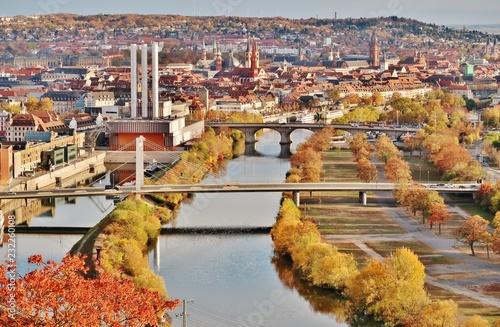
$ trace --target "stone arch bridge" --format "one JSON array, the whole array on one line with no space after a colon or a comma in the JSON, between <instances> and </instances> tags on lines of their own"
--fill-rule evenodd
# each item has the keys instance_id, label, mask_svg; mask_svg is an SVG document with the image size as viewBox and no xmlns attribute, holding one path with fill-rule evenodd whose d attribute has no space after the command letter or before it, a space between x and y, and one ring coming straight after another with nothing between
<instances>
[{"instance_id":1,"label":"stone arch bridge","mask_svg":"<svg viewBox=\"0 0 500 327\"><path fill-rule=\"evenodd\" d=\"M280 144L283 145L288 145L292 143L292 139L291 134L298 129L305 129L314 132L320 131L327 126L331 126L336 129L347 131L351 133L356 133L370 131L378 131L386 133L390 137L397 138L402 135L408 133L416 132L419 128L395 128L380 126L376 127L364 126L352 126L348 124L336 124L308 123L289 123L285 124L275 123L236 123L214 122L206 122L206 125L212 127L212 128L225 127L242 131L245 135L245 144L252 144L257 142L255 135L257 131L267 128L277 131L281 135Z\"/></svg>"}]
</instances>

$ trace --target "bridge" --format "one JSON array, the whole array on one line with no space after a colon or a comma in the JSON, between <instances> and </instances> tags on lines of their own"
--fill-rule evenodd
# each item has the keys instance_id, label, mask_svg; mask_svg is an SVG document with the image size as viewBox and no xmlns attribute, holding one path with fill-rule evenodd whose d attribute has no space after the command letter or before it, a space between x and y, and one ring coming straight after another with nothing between
<instances>
[{"instance_id":1,"label":"bridge","mask_svg":"<svg viewBox=\"0 0 500 327\"><path fill-rule=\"evenodd\" d=\"M241 131L245 134L245 143L252 144L257 142L255 135L257 131L264 129L271 129L276 131L281 135L280 144L284 145L288 145L292 143L292 139L291 134L298 129L305 129L314 132L319 131L328 126L332 126L334 129L347 131L351 133L356 133L370 131L376 131L383 132L390 136L396 138L404 134L416 132L419 128L395 128L384 126L376 126L372 127L368 126L352 126L349 124L334 124L312 123L289 123L285 124L275 123L236 123L214 122L206 122L206 126L209 126L213 128L227 127Z\"/></svg>"},{"instance_id":2,"label":"bridge","mask_svg":"<svg viewBox=\"0 0 500 327\"><path fill-rule=\"evenodd\" d=\"M1 200L14 199L22 199L43 198L66 197L99 196L99 195L114 196L122 196L132 194L157 194L180 193L223 193L246 192L292 192L294 201L298 205L300 205L300 191L329 191L333 192L338 191L358 191L363 204L367 205L367 192L384 191L393 191L398 184L390 183L283 183L242 183L220 184L192 184L144 185L138 188L135 186L122 186L113 188L97 187L68 188L27 191L10 192L1 194ZM477 190L477 184L463 184L459 186L450 184L448 186L436 186L436 184L421 184L421 186L442 193L475 193Z\"/></svg>"}]
</instances>

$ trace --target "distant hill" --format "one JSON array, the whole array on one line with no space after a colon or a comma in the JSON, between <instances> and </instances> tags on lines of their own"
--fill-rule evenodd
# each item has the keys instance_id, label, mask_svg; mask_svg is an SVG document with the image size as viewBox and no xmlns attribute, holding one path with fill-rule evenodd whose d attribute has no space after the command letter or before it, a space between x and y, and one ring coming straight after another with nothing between
<instances>
[{"instance_id":1,"label":"distant hill","mask_svg":"<svg viewBox=\"0 0 500 327\"><path fill-rule=\"evenodd\" d=\"M465 26L465 29L470 30L475 30L486 33L495 34L499 34L500 36L500 24L475 24L471 25L448 25L448 27L455 29L463 29Z\"/></svg>"}]
</instances>

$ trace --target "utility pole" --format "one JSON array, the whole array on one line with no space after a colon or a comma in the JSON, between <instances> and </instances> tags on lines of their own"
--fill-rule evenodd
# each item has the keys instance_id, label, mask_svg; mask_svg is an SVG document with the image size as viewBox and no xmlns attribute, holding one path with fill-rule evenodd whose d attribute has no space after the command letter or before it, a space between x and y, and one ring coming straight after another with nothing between
<instances>
[{"instance_id":1,"label":"utility pole","mask_svg":"<svg viewBox=\"0 0 500 327\"><path fill-rule=\"evenodd\" d=\"M187 308L187 303L190 302L194 302L194 300L184 300L182 301L183 305L183 312L180 314L179 314L175 316L179 316L179 315L183 317L183 327L187 327L187 315L188 317Z\"/></svg>"}]
</instances>

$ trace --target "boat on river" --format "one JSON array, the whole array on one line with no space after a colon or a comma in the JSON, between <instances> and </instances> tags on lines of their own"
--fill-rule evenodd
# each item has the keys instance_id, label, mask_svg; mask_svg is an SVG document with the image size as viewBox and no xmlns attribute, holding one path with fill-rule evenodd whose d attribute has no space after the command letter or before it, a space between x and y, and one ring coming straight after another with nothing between
<instances>
[{"instance_id":1,"label":"boat on river","mask_svg":"<svg viewBox=\"0 0 500 327\"><path fill-rule=\"evenodd\" d=\"M315 115L312 113L307 113L302 115L298 117L297 116L296 122L305 123L313 123L315 119Z\"/></svg>"}]
</instances>

